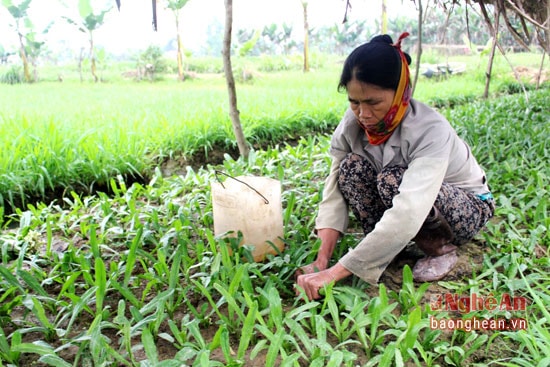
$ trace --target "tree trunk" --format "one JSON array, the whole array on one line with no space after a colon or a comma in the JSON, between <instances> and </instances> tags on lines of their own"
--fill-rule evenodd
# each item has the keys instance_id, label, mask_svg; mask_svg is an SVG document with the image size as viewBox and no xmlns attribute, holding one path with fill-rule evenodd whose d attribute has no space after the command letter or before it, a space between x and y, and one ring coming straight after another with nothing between
<instances>
[{"instance_id":1,"label":"tree trunk","mask_svg":"<svg viewBox=\"0 0 550 367\"><path fill-rule=\"evenodd\" d=\"M96 66L94 49L94 45L93 38L91 32L90 33L90 37L89 41L90 45L90 54L89 54L91 66L91 73L94 79L94 83L95 81L97 83L99 79L98 78L96 74Z\"/></svg>"},{"instance_id":2,"label":"tree trunk","mask_svg":"<svg viewBox=\"0 0 550 367\"><path fill-rule=\"evenodd\" d=\"M417 50L415 70L415 74L412 91L413 96L417 84L420 72L420 64L422 52L422 31L423 15L423 11L422 0L418 0L418 31Z\"/></svg>"},{"instance_id":3,"label":"tree trunk","mask_svg":"<svg viewBox=\"0 0 550 367\"><path fill-rule=\"evenodd\" d=\"M178 49L177 54L178 74L178 79L183 82L185 78L183 68L183 54L181 41L181 37L178 32L177 39Z\"/></svg>"},{"instance_id":4,"label":"tree trunk","mask_svg":"<svg viewBox=\"0 0 550 367\"><path fill-rule=\"evenodd\" d=\"M550 54L550 24L545 28L545 30L544 31L546 35L546 39L547 43L546 47L546 52ZM550 0L547 0L547 22L550 23L550 4ZM541 42L541 46L543 43L544 42Z\"/></svg>"},{"instance_id":5,"label":"tree trunk","mask_svg":"<svg viewBox=\"0 0 550 367\"><path fill-rule=\"evenodd\" d=\"M304 58L303 71L305 72L309 72L309 31L308 18L307 9L308 5L307 1L302 1L303 10L304 30L304 51L303 49L304 54Z\"/></svg>"},{"instance_id":6,"label":"tree trunk","mask_svg":"<svg viewBox=\"0 0 550 367\"><path fill-rule=\"evenodd\" d=\"M381 34L387 34L388 30L388 26L387 7L386 0L382 0L381 23Z\"/></svg>"},{"instance_id":7,"label":"tree trunk","mask_svg":"<svg viewBox=\"0 0 550 367\"><path fill-rule=\"evenodd\" d=\"M546 53L546 52L547 51L543 50L540 67L539 66L539 71L537 76L536 87L537 91L539 89L543 71L544 61ZM550 5L550 0L549 3Z\"/></svg>"},{"instance_id":8,"label":"tree trunk","mask_svg":"<svg viewBox=\"0 0 550 367\"><path fill-rule=\"evenodd\" d=\"M182 45L179 27L179 17L176 13L176 21L177 43L177 54L178 74L178 78L180 81L184 81L183 62L183 54Z\"/></svg>"},{"instance_id":9,"label":"tree trunk","mask_svg":"<svg viewBox=\"0 0 550 367\"><path fill-rule=\"evenodd\" d=\"M152 22L152 26L155 33L158 29L157 14L157 0L152 0L152 18L153 16Z\"/></svg>"},{"instance_id":10,"label":"tree trunk","mask_svg":"<svg viewBox=\"0 0 550 367\"><path fill-rule=\"evenodd\" d=\"M26 82L29 83L32 81L29 69L28 60L27 58L23 41L23 36L20 32L19 34L20 48L20 57L22 61L23 65L24 73L24 77Z\"/></svg>"},{"instance_id":11,"label":"tree trunk","mask_svg":"<svg viewBox=\"0 0 550 367\"><path fill-rule=\"evenodd\" d=\"M493 43L491 49L486 75L486 83L483 98L487 99L489 95L490 82L491 78L492 70L496 48L498 43L498 31L499 27L500 9L497 5L495 8L495 22L493 32Z\"/></svg>"},{"instance_id":12,"label":"tree trunk","mask_svg":"<svg viewBox=\"0 0 550 367\"><path fill-rule=\"evenodd\" d=\"M235 84L231 62L231 45L232 23L232 15L233 11L232 6L232 0L225 0L225 24L223 46L222 54L223 58L224 70L228 91L229 101L230 116L239 151L242 157L247 158L249 153L249 147L244 135L241 124L237 104L237 98Z\"/></svg>"},{"instance_id":13,"label":"tree trunk","mask_svg":"<svg viewBox=\"0 0 550 367\"><path fill-rule=\"evenodd\" d=\"M84 79L83 78L82 65L84 57L84 48L83 46L80 50L78 66L79 75L80 79L81 84L82 83Z\"/></svg>"}]
</instances>

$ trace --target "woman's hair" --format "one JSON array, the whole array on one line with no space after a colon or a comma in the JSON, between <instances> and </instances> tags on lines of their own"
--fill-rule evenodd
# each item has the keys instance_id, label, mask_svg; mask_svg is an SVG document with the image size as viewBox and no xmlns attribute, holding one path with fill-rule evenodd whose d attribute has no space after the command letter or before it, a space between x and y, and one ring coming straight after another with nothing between
<instances>
[{"instance_id":1,"label":"woman's hair","mask_svg":"<svg viewBox=\"0 0 550 367\"><path fill-rule=\"evenodd\" d=\"M385 89L397 90L399 82L401 70L401 59L398 51L393 45L392 38L388 35L379 35L352 51L345 61L338 86L338 91L345 91L349 82L354 79L364 83L373 84ZM411 64L411 57L406 53L404 53L407 63Z\"/></svg>"}]
</instances>

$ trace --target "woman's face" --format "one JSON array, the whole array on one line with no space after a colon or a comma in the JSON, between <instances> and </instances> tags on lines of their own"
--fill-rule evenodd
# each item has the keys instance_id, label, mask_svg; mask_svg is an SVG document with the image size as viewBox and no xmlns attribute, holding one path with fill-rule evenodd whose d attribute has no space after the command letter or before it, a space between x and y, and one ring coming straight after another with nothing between
<instances>
[{"instance_id":1,"label":"woman's face","mask_svg":"<svg viewBox=\"0 0 550 367\"><path fill-rule=\"evenodd\" d=\"M375 125L382 120L391 107L395 93L395 91L390 89L385 89L375 85L361 82L353 78L346 86L346 87L351 108L358 120L359 124L365 128L370 125Z\"/></svg>"}]
</instances>

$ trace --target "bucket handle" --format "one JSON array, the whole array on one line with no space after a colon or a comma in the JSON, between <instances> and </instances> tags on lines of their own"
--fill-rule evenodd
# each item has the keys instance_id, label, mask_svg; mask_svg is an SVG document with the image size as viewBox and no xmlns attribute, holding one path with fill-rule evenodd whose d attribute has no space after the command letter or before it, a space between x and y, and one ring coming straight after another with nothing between
<instances>
[{"instance_id":1,"label":"bucket handle","mask_svg":"<svg viewBox=\"0 0 550 367\"><path fill-rule=\"evenodd\" d=\"M219 180L218 174L221 174L226 176L236 181L245 185L262 197L265 203L265 204L269 204L269 200L262 194L257 190L247 183L232 176L226 173L221 171L215 170L215 175L217 180L225 190L225 187L220 179Z\"/></svg>"}]
</instances>

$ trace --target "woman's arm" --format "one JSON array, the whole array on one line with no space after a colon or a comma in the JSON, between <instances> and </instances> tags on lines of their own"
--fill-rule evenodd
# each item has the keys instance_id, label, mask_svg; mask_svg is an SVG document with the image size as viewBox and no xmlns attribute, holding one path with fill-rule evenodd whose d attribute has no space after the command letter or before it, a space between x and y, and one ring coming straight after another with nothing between
<instances>
[{"instance_id":1,"label":"woman's arm","mask_svg":"<svg viewBox=\"0 0 550 367\"><path fill-rule=\"evenodd\" d=\"M448 164L448 160L444 158L431 158L425 157L414 159L406 170L399 188L399 193L393 198L393 206L386 210L384 214L373 230L351 251L342 257L338 262L357 276L372 284L376 284L381 274L393 259L418 232L435 201L442 184Z\"/></svg>"}]
</instances>

